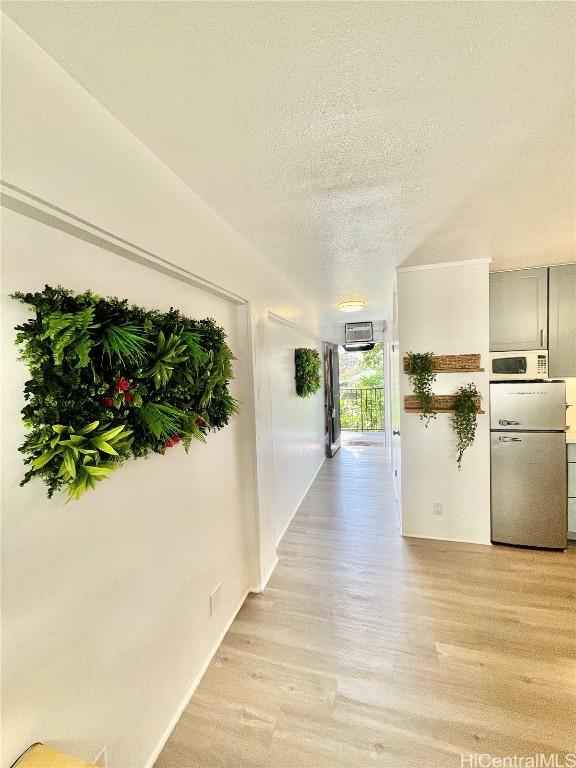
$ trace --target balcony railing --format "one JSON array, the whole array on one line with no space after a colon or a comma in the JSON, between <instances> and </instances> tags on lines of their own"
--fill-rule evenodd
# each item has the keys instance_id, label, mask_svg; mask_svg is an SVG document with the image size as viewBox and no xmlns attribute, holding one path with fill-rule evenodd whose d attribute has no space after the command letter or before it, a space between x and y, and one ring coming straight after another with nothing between
<instances>
[{"instance_id":1,"label":"balcony railing","mask_svg":"<svg viewBox=\"0 0 576 768\"><path fill-rule=\"evenodd\" d=\"M380 431L385 429L384 387L375 387L371 388L340 388L340 421L342 430L363 431Z\"/></svg>"}]
</instances>

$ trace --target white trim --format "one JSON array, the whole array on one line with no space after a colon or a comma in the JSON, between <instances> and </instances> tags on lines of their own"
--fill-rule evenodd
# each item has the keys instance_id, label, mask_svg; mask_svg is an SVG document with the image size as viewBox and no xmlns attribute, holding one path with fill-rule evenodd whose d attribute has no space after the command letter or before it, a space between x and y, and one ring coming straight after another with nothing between
<instances>
[{"instance_id":1,"label":"white trim","mask_svg":"<svg viewBox=\"0 0 576 768\"><path fill-rule=\"evenodd\" d=\"M177 264L90 222L58 206L4 180L0 180L1 198L2 206L55 229L63 231L72 236L109 251L117 255L150 268L239 305L247 305L247 299L203 278L187 269Z\"/></svg>"},{"instance_id":2,"label":"white trim","mask_svg":"<svg viewBox=\"0 0 576 768\"><path fill-rule=\"evenodd\" d=\"M250 455L251 453L250 472L252 479L252 503L254 519L254 560L251 581L254 582L261 578L261 566L262 534L263 525L262 524L259 461L258 450L256 400L258 395L255 374L257 367L257 361L254 344L252 303L247 302L238 314L242 315L244 328L242 332L246 334L245 343L247 347L247 358L250 363L247 368L249 396L244 404L243 411L248 415Z\"/></svg>"},{"instance_id":3,"label":"white trim","mask_svg":"<svg viewBox=\"0 0 576 768\"><path fill-rule=\"evenodd\" d=\"M276 545L277 547L284 536L316 478L320 470L323 466L326 460L326 456L324 456L315 473L302 495L300 499L277 541ZM275 555L274 559L262 580L259 588L252 591L257 592L263 592L265 589L279 561L278 555Z\"/></svg>"},{"instance_id":4,"label":"white trim","mask_svg":"<svg viewBox=\"0 0 576 768\"><path fill-rule=\"evenodd\" d=\"M277 539L276 546L278 547L287 530L290 525L317 477L318 474L322 468L326 460L326 456L324 455L321 462L315 472L312 478L305 489L283 529L280 535Z\"/></svg>"},{"instance_id":5,"label":"white trim","mask_svg":"<svg viewBox=\"0 0 576 768\"><path fill-rule=\"evenodd\" d=\"M270 566L262 580L260 586L251 592L258 593L262 593L265 589L275 569L279 562L279 558L276 554Z\"/></svg>"},{"instance_id":6,"label":"white trim","mask_svg":"<svg viewBox=\"0 0 576 768\"><path fill-rule=\"evenodd\" d=\"M450 542L486 546L492 546L492 541L475 541L468 539L463 539L451 537L431 536L427 536L403 532L401 534L403 538L414 538L432 541Z\"/></svg>"},{"instance_id":7,"label":"white trim","mask_svg":"<svg viewBox=\"0 0 576 768\"><path fill-rule=\"evenodd\" d=\"M326 341L322 337L295 323L269 310L268 313L268 320L286 326L298 332L321 342Z\"/></svg>"},{"instance_id":8,"label":"white trim","mask_svg":"<svg viewBox=\"0 0 576 768\"><path fill-rule=\"evenodd\" d=\"M419 271L443 268L468 266L486 263L490 263L492 259L488 257L485 258L435 263L402 267L397 267L395 272L399 273Z\"/></svg>"},{"instance_id":9,"label":"white trim","mask_svg":"<svg viewBox=\"0 0 576 768\"><path fill-rule=\"evenodd\" d=\"M179 705L175 714L172 718L151 755L145 764L145 768L152 768L173 731L182 714L188 705L197 688L229 629L251 590L246 590L240 602L223 629L209 656L203 664L199 672L188 687L184 696Z\"/></svg>"},{"instance_id":10,"label":"white trim","mask_svg":"<svg viewBox=\"0 0 576 768\"><path fill-rule=\"evenodd\" d=\"M492 271L497 272L513 272L530 270L541 269L545 269L560 266L573 266L576 264L576 260L572 261L564 262L555 262L543 264L538 264L530 265L519 267L509 267L502 269L495 265L497 267Z\"/></svg>"}]
</instances>

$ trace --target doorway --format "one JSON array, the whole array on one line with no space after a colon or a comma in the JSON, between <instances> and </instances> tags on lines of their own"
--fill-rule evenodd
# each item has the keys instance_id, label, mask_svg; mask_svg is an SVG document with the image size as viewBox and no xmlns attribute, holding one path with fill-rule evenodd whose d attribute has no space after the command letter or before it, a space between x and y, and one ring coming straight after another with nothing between
<instances>
[{"instance_id":1,"label":"doorway","mask_svg":"<svg viewBox=\"0 0 576 768\"><path fill-rule=\"evenodd\" d=\"M339 406L341 437L342 444L354 444L386 446L385 391L385 360L383 343L376 343L366 350L347 350L343 347L339 347Z\"/></svg>"}]
</instances>

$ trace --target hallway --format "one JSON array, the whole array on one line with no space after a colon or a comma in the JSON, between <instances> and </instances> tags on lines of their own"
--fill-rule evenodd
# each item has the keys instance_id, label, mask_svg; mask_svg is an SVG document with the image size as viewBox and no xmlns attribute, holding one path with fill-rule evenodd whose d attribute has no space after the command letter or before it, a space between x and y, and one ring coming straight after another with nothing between
<instances>
[{"instance_id":1,"label":"hallway","mask_svg":"<svg viewBox=\"0 0 576 768\"><path fill-rule=\"evenodd\" d=\"M2 466L0 508L1 655L0 768L29 768L55 751L55 767L147 768L497 768L560 765L576 742L576 215L574 95L576 91L576 2L484 2L400 0L304 2L1 0L1 154ZM535 547L491 546L492 539Z\"/></svg>"},{"instance_id":2,"label":"hallway","mask_svg":"<svg viewBox=\"0 0 576 768\"><path fill-rule=\"evenodd\" d=\"M383 447L347 445L331 460L327 460L279 546L279 563L264 593L248 597L156 764L156 768L364 768L373 762L392 768L446 768L460 766L460 755L472 752L499 755L565 752L573 748L575 638L568 616L573 612L575 548L565 554L401 538Z\"/></svg>"}]
</instances>

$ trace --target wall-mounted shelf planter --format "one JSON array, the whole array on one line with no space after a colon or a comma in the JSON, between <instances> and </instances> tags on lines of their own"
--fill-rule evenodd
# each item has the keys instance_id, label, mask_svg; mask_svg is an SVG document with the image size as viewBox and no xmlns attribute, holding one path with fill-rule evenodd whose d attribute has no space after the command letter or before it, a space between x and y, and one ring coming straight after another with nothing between
<instances>
[{"instance_id":1,"label":"wall-mounted shelf planter","mask_svg":"<svg viewBox=\"0 0 576 768\"><path fill-rule=\"evenodd\" d=\"M439 373L476 372L483 372L484 370L481 366L481 354L462 354L460 355L438 355L433 356L434 370ZM403 363L403 367L404 373L408 373L408 359L404 356Z\"/></svg>"},{"instance_id":2,"label":"wall-mounted shelf planter","mask_svg":"<svg viewBox=\"0 0 576 768\"><path fill-rule=\"evenodd\" d=\"M454 411L454 406L456 398L456 395L433 395L431 410L438 413L446 413ZM404 408L406 412L418 413L422 411L421 405L418 397L414 395L406 395L404 398ZM479 408L477 412L480 414L484 414L486 412Z\"/></svg>"}]
</instances>

